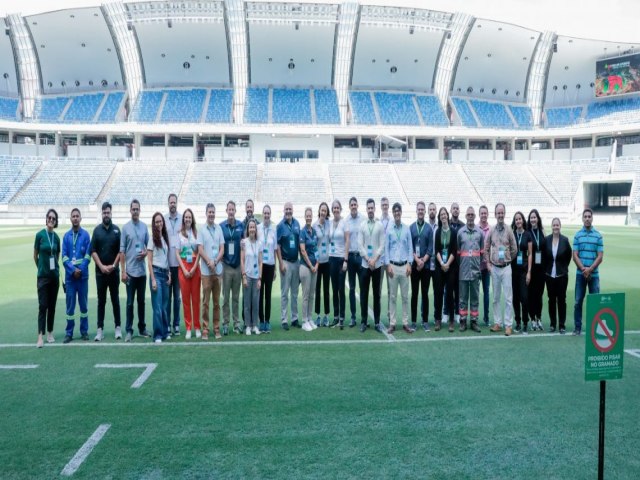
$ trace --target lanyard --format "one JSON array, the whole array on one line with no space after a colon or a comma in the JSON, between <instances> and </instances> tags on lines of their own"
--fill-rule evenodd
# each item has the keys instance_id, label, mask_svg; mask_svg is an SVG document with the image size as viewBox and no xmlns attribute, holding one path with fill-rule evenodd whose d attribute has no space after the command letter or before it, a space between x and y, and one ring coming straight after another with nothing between
<instances>
[{"instance_id":1,"label":"lanyard","mask_svg":"<svg viewBox=\"0 0 640 480\"><path fill-rule=\"evenodd\" d=\"M291 225L289 224L285 221L285 225L289 228L290 234L293 235L293 222L291 222Z\"/></svg>"},{"instance_id":2,"label":"lanyard","mask_svg":"<svg viewBox=\"0 0 640 480\"><path fill-rule=\"evenodd\" d=\"M253 243L251 240L247 239L247 242L250 247L251 245L251 253L252 257L257 264L258 257L257 254L257 241L253 241Z\"/></svg>"},{"instance_id":3,"label":"lanyard","mask_svg":"<svg viewBox=\"0 0 640 480\"><path fill-rule=\"evenodd\" d=\"M424 221L421 227L420 226L416 221L416 225L419 238L422 234L423 229L424 229L425 224Z\"/></svg>"},{"instance_id":4,"label":"lanyard","mask_svg":"<svg viewBox=\"0 0 640 480\"><path fill-rule=\"evenodd\" d=\"M372 233L375 227L375 221L371 220L368 222L368 226L370 241L372 237Z\"/></svg>"},{"instance_id":5,"label":"lanyard","mask_svg":"<svg viewBox=\"0 0 640 480\"><path fill-rule=\"evenodd\" d=\"M53 256L55 255L54 240L55 239L54 234L52 231L50 235L49 232L45 232L47 233L47 237L49 242L51 251L51 255Z\"/></svg>"},{"instance_id":6,"label":"lanyard","mask_svg":"<svg viewBox=\"0 0 640 480\"><path fill-rule=\"evenodd\" d=\"M521 247L521 240L524 232L520 233L516 232L517 237L518 241L518 249L522 248Z\"/></svg>"},{"instance_id":7,"label":"lanyard","mask_svg":"<svg viewBox=\"0 0 640 480\"><path fill-rule=\"evenodd\" d=\"M540 249L539 248L539 230L537 229L536 228L535 233L533 236L536 242L536 250ZM532 232L533 234L533 231Z\"/></svg>"},{"instance_id":8,"label":"lanyard","mask_svg":"<svg viewBox=\"0 0 640 480\"><path fill-rule=\"evenodd\" d=\"M73 245L73 253L75 254L76 249L76 245L77 239L79 235L79 230L76 234L76 232L72 232L72 236L73 240L72 239Z\"/></svg>"},{"instance_id":9,"label":"lanyard","mask_svg":"<svg viewBox=\"0 0 640 480\"><path fill-rule=\"evenodd\" d=\"M338 220L337 224L336 222L334 219L334 224L335 226L330 230L332 230L332 234L331 237L332 243L334 243L336 231L337 231L340 224L340 220Z\"/></svg>"},{"instance_id":10,"label":"lanyard","mask_svg":"<svg viewBox=\"0 0 640 480\"><path fill-rule=\"evenodd\" d=\"M394 229L396 230L395 234L398 242L400 242L400 240L402 233L402 223L399 227L399 229L397 225L394 225Z\"/></svg>"},{"instance_id":11,"label":"lanyard","mask_svg":"<svg viewBox=\"0 0 640 480\"><path fill-rule=\"evenodd\" d=\"M209 225L207 225L207 230L209 233L213 242L215 242L215 238L214 236L216 229L215 225L216 224L212 225L213 229L213 232Z\"/></svg>"},{"instance_id":12,"label":"lanyard","mask_svg":"<svg viewBox=\"0 0 640 480\"><path fill-rule=\"evenodd\" d=\"M234 240L235 228L235 224L233 228L233 230L231 227L229 223L227 223L228 233L229 231L230 241L233 242Z\"/></svg>"}]
</instances>

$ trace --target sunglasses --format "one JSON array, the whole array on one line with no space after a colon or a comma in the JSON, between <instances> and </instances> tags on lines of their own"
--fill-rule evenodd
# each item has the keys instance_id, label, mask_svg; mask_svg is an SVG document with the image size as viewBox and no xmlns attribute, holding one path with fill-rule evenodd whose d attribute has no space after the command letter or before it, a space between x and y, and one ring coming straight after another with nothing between
<instances>
[{"instance_id":1,"label":"sunglasses","mask_svg":"<svg viewBox=\"0 0 640 480\"><path fill-rule=\"evenodd\" d=\"M56 217L52 216L48 216L47 219L49 221L56 221Z\"/></svg>"}]
</instances>

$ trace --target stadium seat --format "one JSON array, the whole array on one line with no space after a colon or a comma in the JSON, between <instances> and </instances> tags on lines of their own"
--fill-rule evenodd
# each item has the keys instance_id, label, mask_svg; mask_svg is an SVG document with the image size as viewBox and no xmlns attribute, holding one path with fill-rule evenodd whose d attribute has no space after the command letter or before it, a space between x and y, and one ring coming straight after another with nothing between
<instances>
[{"instance_id":1,"label":"stadium seat","mask_svg":"<svg viewBox=\"0 0 640 480\"><path fill-rule=\"evenodd\" d=\"M229 89L212 89L210 92L209 102L205 119L206 123L232 123L233 94L233 90Z\"/></svg>"},{"instance_id":2,"label":"stadium seat","mask_svg":"<svg viewBox=\"0 0 640 480\"><path fill-rule=\"evenodd\" d=\"M124 92L111 92L108 96L99 115L98 119L98 123L114 123L117 119L117 115L121 107L124 96Z\"/></svg>"},{"instance_id":3,"label":"stadium seat","mask_svg":"<svg viewBox=\"0 0 640 480\"><path fill-rule=\"evenodd\" d=\"M274 88L272 94L272 99L273 103L272 108L272 119L273 123L284 124L311 124L311 117L310 94L309 89L294 89Z\"/></svg>"},{"instance_id":4,"label":"stadium seat","mask_svg":"<svg viewBox=\"0 0 640 480\"><path fill-rule=\"evenodd\" d=\"M414 97L412 94L400 93L375 92L374 97L378 107L381 123L385 125L420 125L420 123L414 102Z\"/></svg>"},{"instance_id":5,"label":"stadium seat","mask_svg":"<svg viewBox=\"0 0 640 480\"><path fill-rule=\"evenodd\" d=\"M572 107L550 108L545 109L546 121L546 126L549 128L571 126L577 124L581 118L583 107L581 106Z\"/></svg>"},{"instance_id":6,"label":"stadium seat","mask_svg":"<svg viewBox=\"0 0 640 480\"><path fill-rule=\"evenodd\" d=\"M265 88L248 88L246 98L245 119L245 123L266 124L269 120L269 89Z\"/></svg>"},{"instance_id":7,"label":"stadium seat","mask_svg":"<svg viewBox=\"0 0 640 480\"><path fill-rule=\"evenodd\" d=\"M19 100L14 98L0 97L0 119L13 120L15 121L18 120L18 112Z\"/></svg>"},{"instance_id":8,"label":"stadium seat","mask_svg":"<svg viewBox=\"0 0 640 480\"><path fill-rule=\"evenodd\" d=\"M314 92L316 119L316 124L340 124L340 115L338 107L336 92L332 89L316 89Z\"/></svg>"},{"instance_id":9,"label":"stadium seat","mask_svg":"<svg viewBox=\"0 0 640 480\"><path fill-rule=\"evenodd\" d=\"M514 126L513 122L509 116L504 104L496 102L491 102L475 99L470 99L469 101L471 106L475 111L476 115L479 120L482 127L513 128Z\"/></svg>"},{"instance_id":10,"label":"stadium seat","mask_svg":"<svg viewBox=\"0 0 640 480\"><path fill-rule=\"evenodd\" d=\"M452 97L451 101L452 100L454 107L463 126L472 127L477 127L478 125L472 111L470 106L466 99L456 97Z\"/></svg>"},{"instance_id":11,"label":"stadium seat","mask_svg":"<svg viewBox=\"0 0 640 480\"><path fill-rule=\"evenodd\" d=\"M416 99L420 113L421 114L425 125L434 126L449 126L449 122L437 98L432 95L416 95Z\"/></svg>"},{"instance_id":12,"label":"stadium seat","mask_svg":"<svg viewBox=\"0 0 640 480\"><path fill-rule=\"evenodd\" d=\"M132 121L143 123L155 123L157 118L159 109L161 105L164 94L164 91L142 91L139 95L136 105L131 115Z\"/></svg>"},{"instance_id":13,"label":"stadium seat","mask_svg":"<svg viewBox=\"0 0 640 480\"><path fill-rule=\"evenodd\" d=\"M352 121L354 124L369 125L376 125L377 123L374 107L371 98L370 92L360 91L350 91L349 95L352 117Z\"/></svg>"},{"instance_id":14,"label":"stadium seat","mask_svg":"<svg viewBox=\"0 0 640 480\"><path fill-rule=\"evenodd\" d=\"M517 127L524 129L533 127L533 122L531 108L527 106L507 105L517 123Z\"/></svg>"},{"instance_id":15,"label":"stadium seat","mask_svg":"<svg viewBox=\"0 0 640 480\"><path fill-rule=\"evenodd\" d=\"M9 202L24 185L34 173L40 165L41 161L33 159L27 159L23 157L3 157L0 157L0 204Z\"/></svg>"},{"instance_id":16,"label":"stadium seat","mask_svg":"<svg viewBox=\"0 0 640 480\"><path fill-rule=\"evenodd\" d=\"M207 91L204 89L187 89L185 90L165 90L166 94L166 99L161 111L160 121L164 123L200 123L202 115Z\"/></svg>"},{"instance_id":17,"label":"stadium seat","mask_svg":"<svg viewBox=\"0 0 640 480\"><path fill-rule=\"evenodd\" d=\"M58 122L66 106L69 102L69 97L41 97L35 101L34 117L41 122Z\"/></svg>"},{"instance_id":18,"label":"stadium seat","mask_svg":"<svg viewBox=\"0 0 640 480\"><path fill-rule=\"evenodd\" d=\"M92 123L104 98L105 94L103 93L98 93L96 94L85 94L71 97L72 101L63 118L63 122L82 123Z\"/></svg>"}]
</instances>

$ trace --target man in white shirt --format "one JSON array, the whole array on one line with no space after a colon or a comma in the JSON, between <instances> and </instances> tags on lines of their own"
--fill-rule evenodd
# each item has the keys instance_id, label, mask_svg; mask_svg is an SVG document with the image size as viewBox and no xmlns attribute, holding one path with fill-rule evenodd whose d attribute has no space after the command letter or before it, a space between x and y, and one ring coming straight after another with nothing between
<instances>
[{"instance_id":1,"label":"man in white shirt","mask_svg":"<svg viewBox=\"0 0 640 480\"><path fill-rule=\"evenodd\" d=\"M222 282L222 275L223 271L222 258L224 254L224 236L220 227L214 223L216 210L213 203L207 203L206 208L207 221L203 232L197 238L201 267L201 278L203 294L202 301L202 339L207 341L209 332L209 309L210 299L213 298L213 326L215 338L220 340L221 336L219 327L220 319L220 305L219 301Z\"/></svg>"},{"instance_id":2,"label":"man in white shirt","mask_svg":"<svg viewBox=\"0 0 640 480\"><path fill-rule=\"evenodd\" d=\"M381 310L380 301L380 295L381 291L380 286L385 242L384 227L380 221L375 220L375 202L371 197L367 202L366 206L367 210L367 221L361 223L359 238L359 251L361 258L361 285L360 290L361 322L361 332L365 332L368 327L368 307L369 287L372 280L373 288L374 318L375 330L382 333L380 322L380 314Z\"/></svg>"}]
</instances>

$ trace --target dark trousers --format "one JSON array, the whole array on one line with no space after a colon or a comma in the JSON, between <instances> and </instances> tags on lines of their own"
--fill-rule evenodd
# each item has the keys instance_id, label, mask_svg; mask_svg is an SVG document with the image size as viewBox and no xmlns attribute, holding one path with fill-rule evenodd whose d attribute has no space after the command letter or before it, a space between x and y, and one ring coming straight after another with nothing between
<instances>
[{"instance_id":1,"label":"dark trousers","mask_svg":"<svg viewBox=\"0 0 640 480\"><path fill-rule=\"evenodd\" d=\"M566 298L566 293L568 285L568 275L554 278L550 276L546 276L546 283L548 298L548 311L550 319L550 326L555 328L558 321L558 329L566 329L566 313L567 309Z\"/></svg>"},{"instance_id":2,"label":"dark trousers","mask_svg":"<svg viewBox=\"0 0 640 480\"><path fill-rule=\"evenodd\" d=\"M460 300L459 298L458 265L457 261L453 262L447 274L453 277L451 280L452 285L451 288L451 293L453 300L453 308L449 310L449 304L445 299L443 314L448 315L453 319L454 315L458 313ZM445 297L449 292L449 279L445 283Z\"/></svg>"},{"instance_id":3,"label":"dark trousers","mask_svg":"<svg viewBox=\"0 0 640 480\"><path fill-rule=\"evenodd\" d=\"M104 321L105 315L107 290L109 290L110 298L112 307L115 326L118 327L121 325L121 317L119 297L120 274L117 270L108 275L96 275L97 301L97 327L102 329L104 326Z\"/></svg>"},{"instance_id":4,"label":"dark trousers","mask_svg":"<svg viewBox=\"0 0 640 480\"><path fill-rule=\"evenodd\" d=\"M428 322L429 301L428 292L431 279L431 271L428 269L428 265L425 265L422 270L418 271L414 264L411 271L411 323L417 323L418 298L420 293L421 303L421 307L420 318L422 322Z\"/></svg>"},{"instance_id":5,"label":"dark trousers","mask_svg":"<svg viewBox=\"0 0 640 480\"><path fill-rule=\"evenodd\" d=\"M355 289L357 284L359 284L361 280L361 264L362 260L360 254L355 252L350 252L348 258L348 264L347 269L349 284L349 301L351 316L352 320L356 318L357 309ZM357 277L357 283L356 280L356 275Z\"/></svg>"},{"instance_id":6,"label":"dark trousers","mask_svg":"<svg viewBox=\"0 0 640 480\"><path fill-rule=\"evenodd\" d=\"M450 321L454 321L453 312L455 312L454 305L454 290L458 290L455 286L457 279L454 271L450 268L448 272L443 272L440 266L437 265L434 271L435 295L434 301L435 305L435 320L439 322L442 321L443 307L443 298L444 300L446 309L445 312L452 312L451 314Z\"/></svg>"},{"instance_id":7,"label":"dark trousers","mask_svg":"<svg viewBox=\"0 0 640 480\"><path fill-rule=\"evenodd\" d=\"M488 325L489 319L490 288L491 275L488 269L484 269L486 270L481 270L481 280L483 295L483 322Z\"/></svg>"},{"instance_id":8,"label":"dark trousers","mask_svg":"<svg viewBox=\"0 0 640 480\"><path fill-rule=\"evenodd\" d=\"M37 277L37 289L39 310L38 311L38 334L45 334L45 323L46 325L46 332L52 332L54 327L55 311L60 282L58 278L44 277Z\"/></svg>"},{"instance_id":9,"label":"dark trousers","mask_svg":"<svg viewBox=\"0 0 640 480\"><path fill-rule=\"evenodd\" d=\"M321 311L321 298L320 294L321 290L321 283L322 285L322 299L324 306L324 314L329 316L330 312L329 283L330 275L330 270L329 261L324 263L318 263L318 267L316 287L315 298L315 311L316 315L320 315Z\"/></svg>"},{"instance_id":10,"label":"dark trousers","mask_svg":"<svg viewBox=\"0 0 640 480\"><path fill-rule=\"evenodd\" d=\"M381 290L380 286L382 274L382 266L373 270L366 268L361 268L360 301L362 323L367 325L368 313L369 287L372 282L374 320L375 325L380 324L380 315L381 311L380 294Z\"/></svg>"},{"instance_id":11,"label":"dark trousers","mask_svg":"<svg viewBox=\"0 0 640 480\"><path fill-rule=\"evenodd\" d=\"M179 267L170 267L170 271L171 283L169 287L169 299L167 309L167 316L170 327L172 324L174 328L179 326L180 324L181 299L179 277ZM173 311L173 318L171 314Z\"/></svg>"},{"instance_id":12,"label":"dark trousers","mask_svg":"<svg viewBox=\"0 0 640 480\"><path fill-rule=\"evenodd\" d=\"M526 270L525 270L516 266L512 268L512 279L513 301L513 305L515 321L518 326L522 323L526 326L529 320L528 303L528 289L526 283Z\"/></svg>"},{"instance_id":13,"label":"dark trousers","mask_svg":"<svg viewBox=\"0 0 640 480\"><path fill-rule=\"evenodd\" d=\"M275 265L271 265L263 264L262 271L262 278L259 299L259 306L258 311L260 323L270 322L271 308L271 302L272 288L274 279Z\"/></svg>"},{"instance_id":14,"label":"dark trousers","mask_svg":"<svg viewBox=\"0 0 640 480\"><path fill-rule=\"evenodd\" d=\"M528 297L529 303L528 307L531 318L540 319L542 314L542 310L543 296L545 284L545 274L543 269L539 265L537 269L535 265L532 269L531 279L528 288Z\"/></svg>"},{"instance_id":15,"label":"dark trousers","mask_svg":"<svg viewBox=\"0 0 640 480\"><path fill-rule=\"evenodd\" d=\"M126 308L126 332L133 334L134 299L137 297L138 327L140 334L146 330L145 315L145 298L146 276L136 277L129 276L126 286L127 299Z\"/></svg>"},{"instance_id":16,"label":"dark trousers","mask_svg":"<svg viewBox=\"0 0 640 480\"><path fill-rule=\"evenodd\" d=\"M340 318L344 320L346 307L345 290L345 273L342 269L344 261L342 257L330 257L329 259L331 283L332 289L333 303L334 319Z\"/></svg>"}]
</instances>

